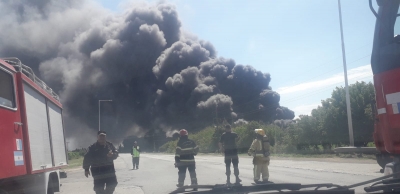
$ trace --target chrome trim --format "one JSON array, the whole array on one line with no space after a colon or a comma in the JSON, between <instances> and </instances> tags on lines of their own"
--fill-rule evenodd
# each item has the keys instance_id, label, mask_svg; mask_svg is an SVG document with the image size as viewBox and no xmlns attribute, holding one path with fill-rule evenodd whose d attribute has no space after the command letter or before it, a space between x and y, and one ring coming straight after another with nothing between
<instances>
[{"instance_id":1,"label":"chrome trim","mask_svg":"<svg viewBox=\"0 0 400 194\"><path fill-rule=\"evenodd\" d=\"M5 65L1 65L3 66L0 66L0 70L2 70L6 73L11 75L13 83L13 88L14 90L13 95L14 99L15 107L13 107L13 108L1 105L0 106L0 107L14 111L17 111L18 109L18 105L16 93L16 86L14 73L12 73L12 72L8 70L3 67Z\"/></svg>"}]
</instances>

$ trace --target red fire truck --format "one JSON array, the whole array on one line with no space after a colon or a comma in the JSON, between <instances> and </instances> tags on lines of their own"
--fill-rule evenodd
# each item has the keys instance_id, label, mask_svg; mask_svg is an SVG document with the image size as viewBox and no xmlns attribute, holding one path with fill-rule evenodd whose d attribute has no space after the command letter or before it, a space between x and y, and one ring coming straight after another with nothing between
<instances>
[{"instance_id":1,"label":"red fire truck","mask_svg":"<svg viewBox=\"0 0 400 194\"><path fill-rule=\"evenodd\" d=\"M372 6L372 0L369 0L370 7L377 19L375 28L373 48L371 61L371 65L374 76L374 82L376 97L376 114L375 121L374 140L376 147L380 153L377 156L378 163L383 167L389 162L394 161L398 163L400 158L400 71L400 36L394 34L399 32L398 29L399 21L398 17L400 16L398 12L400 3L400 0L376 0L379 8L377 13ZM399 168L395 171L399 172Z\"/></svg>"},{"instance_id":2,"label":"red fire truck","mask_svg":"<svg viewBox=\"0 0 400 194\"><path fill-rule=\"evenodd\" d=\"M0 194L15 193L38 194L49 194L60 191L60 168L67 165L67 156L65 142L62 112L62 106L56 93L34 74L31 68L22 64L20 60L16 58L5 58L0 60Z\"/></svg>"}]
</instances>

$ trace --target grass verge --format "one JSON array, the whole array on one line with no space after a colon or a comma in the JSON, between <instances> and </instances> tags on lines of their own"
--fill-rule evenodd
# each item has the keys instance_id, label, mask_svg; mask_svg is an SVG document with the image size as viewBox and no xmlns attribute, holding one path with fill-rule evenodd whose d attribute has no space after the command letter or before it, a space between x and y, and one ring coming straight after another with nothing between
<instances>
[{"instance_id":1,"label":"grass verge","mask_svg":"<svg viewBox=\"0 0 400 194\"><path fill-rule=\"evenodd\" d=\"M72 159L68 161L68 166L64 168L62 168L66 170L78 168L82 166L83 162L83 157L79 157L79 158Z\"/></svg>"},{"instance_id":2,"label":"grass verge","mask_svg":"<svg viewBox=\"0 0 400 194\"><path fill-rule=\"evenodd\" d=\"M270 155L273 157L280 158L280 157L285 158L345 158L362 159L369 159L376 160L376 159L375 155L365 154L274 154Z\"/></svg>"},{"instance_id":3,"label":"grass verge","mask_svg":"<svg viewBox=\"0 0 400 194\"><path fill-rule=\"evenodd\" d=\"M369 159L376 160L376 159L375 155L367 154L361 154L363 155L357 154L271 154L271 158L342 158L347 159L345 158L354 159ZM200 153L197 155L207 155L222 156L222 154L218 153ZM239 153L238 155L242 157L245 156L245 157L248 156L247 153Z\"/></svg>"}]
</instances>

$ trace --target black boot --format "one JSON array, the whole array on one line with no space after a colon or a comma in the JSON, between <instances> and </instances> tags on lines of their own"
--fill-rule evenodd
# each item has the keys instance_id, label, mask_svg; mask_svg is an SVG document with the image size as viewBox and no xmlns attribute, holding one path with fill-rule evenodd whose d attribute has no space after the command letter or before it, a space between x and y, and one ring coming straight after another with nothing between
<instances>
[{"instance_id":1,"label":"black boot","mask_svg":"<svg viewBox=\"0 0 400 194\"><path fill-rule=\"evenodd\" d=\"M230 176L227 176L226 184L228 185L231 184L230 180Z\"/></svg>"},{"instance_id":2,"label":"black boot","mask_svg":"<svg viewBox=\"0 0 400 194\"><path fill-rule=\"evenodd\" d=\"M240 176L236 176L236 182L234 183L239 184L241 184L239 183L243 181L238 177Z\"/></svg>"}]
</instances>

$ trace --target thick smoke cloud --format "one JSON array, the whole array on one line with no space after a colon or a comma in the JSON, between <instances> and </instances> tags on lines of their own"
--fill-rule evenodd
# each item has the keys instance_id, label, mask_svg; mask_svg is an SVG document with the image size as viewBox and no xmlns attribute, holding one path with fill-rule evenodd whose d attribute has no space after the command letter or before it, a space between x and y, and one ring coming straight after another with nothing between
<instances>
[{"instance_id":1,"label":"thick smoke cloud","mask_svg":"<svg viewBox=\"0 0 400 194\"><path fill-rule=\"evenodd\" d=\"M122 14L112 14L90 0L59 1L51 0L7 0L0 3L3 15L0 21L0 27L7 30L0 31L0 56L17 56L28 65L54 89L60 94L64 108L67 137L78 146L87 146L87 138L98 128L98 99L112 99L114 102L102 102L101 128L110 131L109 138L116 142L120 142L128 135L144 135L146 131L160 129L170 133L174 130L182 128L194 131L210 125L224 121L233 123L255 120L270 122L276 119L292 119L294 115L293 111L279 105L280 96L269 87L271 75L259 71L250 66L236 64L234 60L218 57L216 50L211 43L183 35L178 14L174 6L166 3L133 5Z\"/></svg>"}]
</instances>

